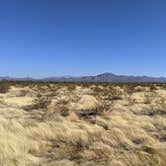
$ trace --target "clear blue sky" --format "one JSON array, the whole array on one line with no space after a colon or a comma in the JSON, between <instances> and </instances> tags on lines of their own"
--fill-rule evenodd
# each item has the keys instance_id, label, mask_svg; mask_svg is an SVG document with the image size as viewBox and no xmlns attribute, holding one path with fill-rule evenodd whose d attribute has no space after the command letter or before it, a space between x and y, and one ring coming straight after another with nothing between
<instances>
[{"instance_id":1,"label":"clear blue sky","mask_svg":"<svg viewBox=\"0 0 166 166\"><path fill-rule=\"evenodd\" d=\"M142 75L159 76L166 76L166 0L0 0L0 76L15 76L20 77L27 76L38 77L68 75L93 75L104 72L112 72L116 74Z\"/></svg>"}]
</instances>

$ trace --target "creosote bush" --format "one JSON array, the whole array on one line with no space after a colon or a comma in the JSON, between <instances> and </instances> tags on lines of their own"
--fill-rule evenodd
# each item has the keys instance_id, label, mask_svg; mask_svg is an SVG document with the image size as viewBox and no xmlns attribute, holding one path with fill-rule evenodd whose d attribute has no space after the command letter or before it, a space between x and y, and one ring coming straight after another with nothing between
<instances>
[{"instance_id":1,"label":"creosote bush","mask_svg":"<svg viewBox=\"0 0 166 166\"><path fill-rule=\"evenodd\" d=\"M47 108L47 107L51 102L51 98L48 96L43 96L42 94L38 94L36 99L35 99L33 104L35 109L42 109Z\"/></svg>"}]
</instances>

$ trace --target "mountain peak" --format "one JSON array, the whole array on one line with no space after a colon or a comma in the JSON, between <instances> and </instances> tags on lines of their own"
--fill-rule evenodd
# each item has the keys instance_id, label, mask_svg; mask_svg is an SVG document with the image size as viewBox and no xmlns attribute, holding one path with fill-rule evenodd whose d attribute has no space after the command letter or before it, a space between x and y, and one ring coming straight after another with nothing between
<instances>
[{"instance_id":1,"label":"mountain peak","mask_svg":"<svg viewBox=\"0 0 166 166\"><path fill-rule=\"evenodd\" d=\"M116 75L110 72L104 72L106 73L102 73L95 76L110 76L110 75L114 76Z\"/></svg>"}]
</instances>

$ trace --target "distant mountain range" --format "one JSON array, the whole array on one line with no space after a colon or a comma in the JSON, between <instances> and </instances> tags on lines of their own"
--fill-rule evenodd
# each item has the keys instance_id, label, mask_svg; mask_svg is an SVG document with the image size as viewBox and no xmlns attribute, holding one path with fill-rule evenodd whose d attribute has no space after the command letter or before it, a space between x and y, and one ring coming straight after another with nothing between
<instances>
[{"instance_id":1,"label":"distant mountain range","mask_svg":"<svg viewBox=\"0 0 166 166\"><path fill-rule=\"evenodd\" d=\"M36 79L27 77L23 78L18 78L4 77L0 77L0 80L10 80L27 81L45 81L62 82L114 82L112 83L118 82L116 83L123 82L157 82L166 83L166 78L164 77L158 77L140 76L132 76L118 75L111 73L105 73L94 76L85 76L75 77L71 76L57 77L51 77L40 79Z\"/></svg>"}]
</instances>

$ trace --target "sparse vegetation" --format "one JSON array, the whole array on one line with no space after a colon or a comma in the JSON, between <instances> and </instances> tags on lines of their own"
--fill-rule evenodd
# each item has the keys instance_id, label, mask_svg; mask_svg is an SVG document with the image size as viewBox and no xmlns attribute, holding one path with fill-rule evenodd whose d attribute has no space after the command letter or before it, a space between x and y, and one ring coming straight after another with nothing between
<instances>
[{"instance_id":1,"label":"sparse vegetation","mask_svg":"<svg viewBox=\"0 0 166 166\"><path fill-rule=\"evenodd\" d=\"M10 85L9 84L5 82L1 82L0 85L0 93L7 93L10 87Z\"/></svg>"},{"instance_id":2,"label":"sparse vegetation","mask_svg":"<svg viewBox=\"0 0 166 166\"><path fill-rule=\"evenodd\" d=\"M140 84L138 83L132 84L86 83L69 83L37 82L22 82L2 81L0 85L0 166L65 166L104 166L108 165L113 166L135 166L139 165L154 166L165 166L166 160L166 84Z\"/></svg>"},{"instance_id":3,"label":"sparse vegetation","mask_svg":"<svg viewBox=\"0 0 166 166\"><path fill-rule=\"evenodd\" d=\"M43 94L38 94L36 98L34 99L33 104L34 109L46 109L51 102L51 97L42 95Z\"/></svg>"}]
</instances>

